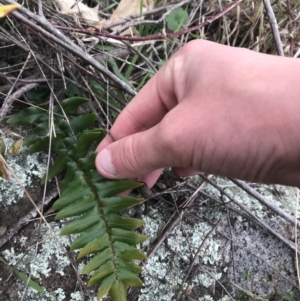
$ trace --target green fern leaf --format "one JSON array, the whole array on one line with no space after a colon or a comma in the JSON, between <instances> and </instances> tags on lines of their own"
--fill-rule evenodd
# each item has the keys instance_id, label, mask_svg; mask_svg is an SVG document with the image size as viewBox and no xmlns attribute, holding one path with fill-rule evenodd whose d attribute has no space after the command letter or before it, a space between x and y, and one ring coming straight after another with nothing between
<instances>
[{"instance_id":1,"label":"green fern leaf","mask_svg":"<svg viewBox=\"0 0 300 301\"><path fill-rule=\"evenodd\" d=\"M114 283L116 279L114 275L115 274L111 274L103 280L98 290L98 292L97 296L99 300L106 296L111 289L111 288Z\"/></svg>"},{"instance_id":2,"label":"green fern leaf","mask_svg":"<svg viewBox=\"0 0 300 301\"><path fill-rule=\"evenodd\" d=\"M85 274L87 274L95 270L101 266L102 264L111 259L112 250L108 247L99 252L98 253L96 256L92 257L92 259L87 263L83 269L82 273Z\"/></svg>"},{"instance_id":3,"label":"green fern leaf","mask_svg":"<svg viewBox=\"0 0 300 301\"><path fill-rule=\"evenodd\" d=\"M31 153L40 152L45 150L49 147L50 141L50 137L48 136L44 137L42 137L37 139L36 142L29 147L29 152ZM57 150L64 147L63 143L62 145L62 140L66 137L64 133L62 132L58 132L55 137L52 137L51 144L51 148ZM26 145L28 145L27 142Z\"/></svg>"},{"instance_id":4,"label":"green fern leaf","mask_svg":"<svg viewBox=\"0 0 300 301\"><path fill-rule=\"evenodd\" d=\"M123 296L126 296L126 286L123 281L119 280L115 280L115 281L110 290L110 294L112 298L113 301L127 301L127 298Z\"/></svg>"},{"instance_id":5,"label":"green fern leaf","mask_svg":"<svg viewBox=\"0 0 300 301\"><path fill-rule=\"evenodd\" d=\"M139 219L133 218L122 217L119 215L115 214L111 214L107 216L107 221L110 228L120 228L128 230L134 230L141 227L144 223L144 221Z\"/></svg>"},{"instance_id":6,"label":"green fern leaf","mask_svg":"<svg viewBox=\"0 0 300 301\"><path fill-rule=\"evenodd\" d=\"M73 129L71 130L75 133L81 132L93 125L97 117L97 114L95 113L92 113L83 115L73 118L70 122L70 127L68 124L67 129Z\"/></svg>"},{"instance_id":7,"label":"green fern leaf","mask_svg":"<svg viewBox=\"0 0 300 301\"><path fill-rule=\"evenodd\" d=\"M101 221L86 231L80 234L80 236L75 239L71 245L70 248L71 251L77 250L83 248L89 243L95 239L102 236L107 233L106 230L104 221Z\"/></svg>"},{"instance_id":8,"label":"green fern leaf","mask_svg":"<svg viewBox=\"0 0 300 301\"><path fill-rule=\"evenodd\" d=\"M47 136L48 132L48 121L40 123L34 128L34 129L24 140L23 145L25 146L29 146L35 143L38 139L42 137Z\"/></svg>"},{"instance_id":9,"label":"green fern leaf","mask_svg":"<svg viewBox=\"0 0 300 301\"><path fill-rule=\"evenodd\" d=\"M114 248L118 257L121 258L128 260L144 260L146 259L146 255L134 247L122 242L118 241L114 243Z\"/></svg>"},{"instance_id":10,"label":"green fern leaf","mask_svg":"<svg viewBox=\"0 0 300 301\"><path fill-rule=\"evenodd\" d=\"M130 197L111 197L109 198L103 198L100 200L101 204L103 207L105 214L114 213L116 213L126 208L130 207L139 203L143 201L143 199L134 198Z\"/></svg>"},{"instance_id":11,"label":"green fern leaf","mask_svg":"<svg viewBox=\"0 0 300 301\"><path fill-rule=\"evenodd\" d=\"M133 232L117 228L113 228L112 231L112 235L113 241L119 241L124 242L130 245L136 245L145 241L148 238L144 235L143 235Z\"/></svg>"},{"instance_id":12,"label":"green fern leaf","mask_svg":"<svg viewBox=\"0 0 300 301\"><path fill-rule=\"evenodd\" d=\"M92 151L105 135L104 131L97 129L89 129L96 120L96 114L87 114L74 117L66 120L65 115L74 114L79 106L87 102L87 100L78 96L64 100L54 108L54 121L55 133L52 137L51 146L57 153L56 160L48 172L47 178L51 179L60 173L66 171L65 175L61 183L61 197L53 204L52 209L59 211L55 219L74 218L61 231L61 235L68 235L74 233L80 233L70 246L70 250L81 249L77 259L92 256L83 269L84 274L94 272L88 282L88 287L99 283L98 298L102 298L109 293L113 301L127 301L127 285L137 287L143 285L137 274L141 273L141 268L133 261L146 259L146 255L134 247L146 240L146 236L133 231L141 227L145 223L139 219L119 216L119 211L142 202L143 200L126 196L114 196L127 190L139 187L142 184L129 180L110 180L103 177L97 172L94 165L96 154ZM9 119L10 124L38 124L28 136L24 142L31 152L35 152L48 149L50 140L48 127L49 118L47 113L43 107L39 108L27 108ZM42 183L46 182L46 177L42 177Z\"/></svg>"},{"instance_id":13,"label":"green fern leaf","mask_svg":"<svg viewBox=\"0 0 300 301\"><path fill-rule=\"evenodd\" d=\"M99 130L95 131L84 131L80 136L77 145L79 146L71 150L70 155L72 157L78 159L83 158L84 161L85 157L85 156L95 141L100 138L103 139L105 135L104 131L100 131ZM89 167L94 169L94 160L94 159L90 161L93 163L93 165ZM84 162L87 163L89 162Z\"/></svg>"},{"instance_id":14,"label":"green fern leaf","mask_svg":"<svg viewBox=\"0 0 300 301\"><path fill-rule=\"evenodd\" d=\"M57 220L69 217L73 217L82 214L95 207L96 206L94 197L92 193L88 193L87 195L80 198L73 203L67 206L60 210L58 214L56 215L55 220Z\"/></svg>"},{"instance_id":15,"label":"green fern leaf","mask_svg":"<svg viewBox=\"0 0 300 301\"><path fill-rule=\"evenodd\" d=\"M99 282L104 280L106 277L107 276L113 274L115 269L114 265L112 260L108 260L106 263L102 264L99 268L94 271L94 273L88 282L88 285L89 287L94 285ZM116 277L115 278L116 280Z\"/></svg>"},{"instance_id":16,"label":"green fern leaf","mask_svg":"<svg viewBox=\"0 0 300 301\"><path fill-rule=\"evenodd\" d=\"M109 233L106 233L99 238L95 238L94 240L90 242L84 247L82 249L79 253L78 255L78 259L82 258L90 254L96 253L101 251L106 248L110 246L110 238L108 234ZM110 248L111 252L111 257L112 255L112 248Z\"/></svg>"},{"instance_id":17,"label":"green fern leaf","mask_svg":"<svg viewBox=\"0 0 300 301\"><path fill-rule=\"evenodd\" d=\"M68 161L67 152L69 152L65 149L61 149L58 151L58 155L54 165L52 166L51 167L48 172L47 179L49 180L53 178L58 174L67 168L66 167ZM42 178L41 183L42 184L44 184L46 180L46 175Z\"/></svg>"},{"instance_id":18,"label":"green fern leaf","mask_svg":"<svg viewBox=\"0 0 300 301\"><path fill-rule=\"evenodd\" d=\"M68 116L74 114L80 106L88 102L89 102L89 100L81 97L73 97L66 99L61 102L61 107L57 106L55 108L54 112L61 113L61 108L63 108L64 113Z\"/></svg>"},{"instance_id":19,"label":"green fern leaf","mask_svg":"<svg viewBox=\"0 0 300 301\"><path fill-rule=\"evenodd\" d=\"M89 146L95 139L95 131L87 131L82 134L85 138L79 136L78 141L67 153L68 158L76 162L69 162L66 175L66 180L61 196L54 204L52 208L59 211L57 219L73 216L79 216L63 228L60 234L65 235L73 233L81 233L71 246L71 250L81 249L78 255L78 259L82 258L91 254L95 254L84 269L84 273L94 272L88 283L89 287L100 282L98 297L103 297L108 290L113 299L115 290L126 293L125 286L141 286L143 282L136 276L141 270L132 260L145 258L145 255L133 247L145 240L146 236L131 231L143 226L143 220L119 216L116 212L143 201L129 197L114 197L115 194L140 186L140 184L129 180L109 180L102 177L96 172L92 172L89 168L93 167L95 154L86 155L89 147L83 147L82 143L86 138ZM58 155L57 160L62 160Z\"/></svg>"},{"instance_id":20,"label":"green fern leaf","mask_svg":"<svg viewBox=\"0 0 300 301\"><path fill-rule=\"evenodd\" d=\"M30 125L36 123L40 123L48 119L48 117L47 110L43 107L29 107L16 114L8 119L7 122L8 124L17 125Z\"/></svg>"},{"instance_id":21,"label":"green fern leaf","mask_svg":"<svg viewBox=\"0 0 300 301\"><path fill-rule=\"evenodd\" d=\"M142 281L137 277L135 273L132 272L127 268L128 269L118 268L118 276L121 281L125 284L134 287L138 287L142 286Z\"/></svg>"}]
</instances>

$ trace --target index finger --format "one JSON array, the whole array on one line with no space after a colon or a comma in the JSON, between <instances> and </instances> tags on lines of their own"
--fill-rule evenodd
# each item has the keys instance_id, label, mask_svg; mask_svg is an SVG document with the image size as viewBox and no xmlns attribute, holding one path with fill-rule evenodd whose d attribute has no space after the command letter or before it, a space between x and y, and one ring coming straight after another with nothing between
<instances>
[{"instance_id":1,"label":"index finger","mask_svg":"<svg viewBox=\"0 0 300 301\"><path fill-rule=\"evenodd\" d=\"M115 140L118 140L129 135L149 129L159 123L162 119L173 107L177 105L177 98L174 90L173 75L173 65L174 59L171 58L153 78L148 81L148 82L124 109L117 118L110 131L111 135L107 135L102 141L97 148L98 152L104 148Z\"/></svg>"}]
</instances>

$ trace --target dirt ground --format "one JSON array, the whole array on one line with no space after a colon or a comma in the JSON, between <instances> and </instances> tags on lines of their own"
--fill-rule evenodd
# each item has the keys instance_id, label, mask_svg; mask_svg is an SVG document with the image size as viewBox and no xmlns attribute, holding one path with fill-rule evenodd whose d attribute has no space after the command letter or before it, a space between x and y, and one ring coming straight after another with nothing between
<instances>
[{"instance_id":1,"label":"dirt ground","mask_svg":"<svg viewBox=\"0 0 300 301\"><path fill-rule=\"evenodd\" d=\"M223 205L218 204L216 200L226 203L227 198L207 183L194 198L193 205L188 208L175 227L170 230L165 240L145 264L141 277L145 285L139 289L130 289L128 301L161 300L218 300L296 300L300 297L295 266L295 253L277 238L264 229L231 211ZM27 225L20 227L16 234L1 247L0 254L10 266L0 262L0 284L1 300L22 300L26 301L53 300L93 300L96 288L87 289L85 285L87 279L79 274L83 263L76 261L74 252L67 252L72 237L59 237L64 250L57 244L55 239L38 217L31 219ZM148 254L165 232L165 228L180 214L179 207L192 197L195 191L192 187L200 187L202 180L196 176L181 183L172 180L172 186L167 187L170 183L164 177L154 189L154 197L142 205L130 209L124 213L131 216L142 216L146 223L142 230L150 239L139 247ZM294 240L294 227L252 199L243 191L227 180L216 177L213 182L244 204L266 223L290 241ZM0 216L1 226L6 226L6 231L0 238L2 239L33 207L23 196L14 203L6 206L2 200L0 204ZM274 196L274 187L254 185L255 189L276 203L282 204L283 200L290 197L289 188L277 187L281 192L281 197ZM13 267L31 276L44 289L44 293L38 293L29 288L12 273ZM43 191L35 176L28 191L37 201L42 197ZM45 216L57 237L62 224L53 221L53 213L47 213L48 205L45 209ZM56 189L54 184L48 188Z\"/></svg>"}]
</instances>

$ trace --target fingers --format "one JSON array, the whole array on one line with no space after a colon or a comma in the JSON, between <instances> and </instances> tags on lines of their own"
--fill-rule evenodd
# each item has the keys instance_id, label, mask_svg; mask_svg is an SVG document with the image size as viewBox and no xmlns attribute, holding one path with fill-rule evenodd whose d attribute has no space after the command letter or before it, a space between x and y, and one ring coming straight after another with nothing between
<instances>
[{"instance_id":1,"label":"fingers","mask_svg":"<svg viewBox=\"0 0 300 301\"><path fill-rule=\"evenodd\" d=\"M100 151L106 147L111 143L122 138L132 134L146 130L157 124L163 117L167 112L166 108L158 93L157 84L159 75L157 75L151 79L139 93L136 97L131 100L131 101L120 114L110 130L110 135L107 135L102 141L97 148L96 151ZM115 140L113 142L112 138Z\"/></svg>"},{"instance_id":2,"label":"fingers","mask_svg":"<svg viewBox=\"0 0 300 301\"><path fill-rule=\"evenodd\" d=\"M157 181L160 175L163 171L163 168L162 168L155 170L144 176L138 181L145 183L148 187L148 188L152 188Z\"/></svg>"},{"instance_id":3,"label":"fingers","mask_svg":"<svg viewBox=\"0 0 300 301\"><path fill-rule=\"evenodd\" d=\"M118 117L110 131L111 136L107 135L98 146L96 150L99 153L96 159L96 166L99 172L104 176L108 178L139 178L151 188L155 183L163 169L164 165L159 157L160 153L154 148L157 143L153 127L155 127L171 109L177 105L177 98L174 91L174 86L173 73L180 67L178 63L178 58L169 61L143 88L138 94L126 107Z\"/></svg>"},{"instance_id":4,"label":"fingers","mask_svg":"<svg viewBox=\"0 0 300 301\"><path fill-rule=\"evenodd\" d=\"M142 89L123 110L118 117L110 130L110 132L114 140L118 140L129 135L147 130L159 123L168 112L178 104L178 91L183 89L184 82L180 85L178 85L181 72L180 71L184 62L182 51L177 52L162 68ZM98 153L100 151L112 142L112 138L107 135L99 145L97 148ZM184 78L183 74L181 77Z\"/></svg>"},{"instance_id":5,"label":"fingers","mask_svg":"<svg viewBox=\"0 0 300 301\"><path fill-rule=\"evenodd\" d=\"M164 137L160 135L161 141L158 141L158 128L162 129L161 124L166 115L175 111L180 100L184 98L185 93L188 89L186 84L190 65L196 65L192 55L187 55L187 48L190 52L192 48L185 46L174 55L162 68L143 88L138 94L126 107L118 117L110 131L111 136L107 135L97 148L98 154L96 160L96 166L98 170L104 177L117 179L122 178L138 178L146 183L149 187L153 186L164 166L172 166L172 162L170 156L166 156L166 150L173 150L173 147L161 147L168 135ZM175 115L176 121L179 115Z\"/></svg>"},{"instance_id":6,"label":"fingers","mask_svg":"<svg viewBox=\"0 0 300 301\"><path fill-rule=\"evenodd\" d=\"M153 134L153 129L176 103L176 97L170 97L172 89L172 81L170 78L171 72L167 70L171 67L169 63L154 76L120 114L110 131L111 135L107 135L98 146L96 150L99 153L96 159L96 166L100 174L108 178L140 178L139 180L145 183L150 188L154 185L163 169L156 169L160 167L164 165L159 166L157 159L153 160L153 156L158 156L154 145L156 140ZM169 78L165 73L170 72ZM173 105L169 104L173 101Z\"/></svg>"},{"instance_id":7,"label":"fingers","mask_svg":"<svg viewBox=\"0 0 300 301\"><path fill-rule=\"evenodd\" d=\"M156 103L153 107L148 108L149 114L144 111L149 103L141 91L138 97L132 100L132 101L119 116L110 131L111 135L107 135L98 146L96 150L99 153L96 159L96 167L102 176L109 178L138 178L150 188L154 185L163 169L153 170L158 166L152 162L145 162L144 157L148 158L147 153L154 152L153 148L150 149L147 142L154 142L150 136L144 144L139 137L144 137L144 131L142 135L132 136L130 135L143 131L156 125L163 117L168 112L160 100L158 95L154 92L152 96ZM154 79L148 86L151 92L157 90L151 87L156 84ZM144 168L138 168L138 158L141 163ZM141 141L137 144L142 148L135 149L136 141ZM145 100L145 104L139 102L143 99ZM131 110L139 113L131 114ZM124 141L120 141L123 137L127 137ZM137 152L137 158L133 158ZM138 117L143 117L140 121ZM137 118L132 117L137 115Z\"/></svg>"}]
</instances>

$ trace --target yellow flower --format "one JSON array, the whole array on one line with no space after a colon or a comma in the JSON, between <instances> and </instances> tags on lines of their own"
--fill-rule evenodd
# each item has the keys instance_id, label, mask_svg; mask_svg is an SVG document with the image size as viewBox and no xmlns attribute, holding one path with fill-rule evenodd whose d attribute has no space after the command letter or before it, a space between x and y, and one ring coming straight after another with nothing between
<instances>
[{"instance_id":1,"label":"yellow flower","mask_svg":"<svg viewBox=\"0 0 300 301\"><path fill-rule=\"evenodd\" d=\"M0 6L0 18L4 17L5 16L16 9L17 9L22 6L19 4L9 4L11 5L6 5Z\"/></svg>"}]
</instances>

